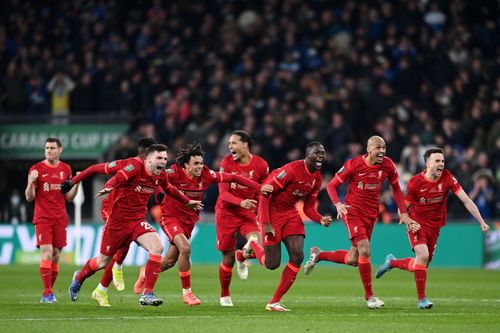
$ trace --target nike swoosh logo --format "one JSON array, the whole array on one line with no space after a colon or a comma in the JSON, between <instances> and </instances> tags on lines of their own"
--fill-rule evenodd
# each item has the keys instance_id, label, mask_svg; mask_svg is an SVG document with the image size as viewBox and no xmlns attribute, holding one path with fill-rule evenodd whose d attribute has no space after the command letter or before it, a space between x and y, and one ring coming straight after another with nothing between
<instances>
[{"instance_id":1,"label":"nike swoosh logo","mask_svg":"<svg viewBox=\"0 0 500 333\"><path fill-rule=\"evenodd\" d=\"M48 174L42 174L42 177L44 177L48 176Z\"/></svg>"},{"instance_id":2,"label":"nike swoosh logo","mask_svg":"<svg viewBox=\"0 0 500 333\"><path fill-rule=\"evenodd\" d=\"M420 192L424 192L428 190L426 189L420 189Z\"/></svg>"},{"instance_id":3,"label":"nike swoosh logo","mask_svg":"<svg viewBox=\"0 0 500 333\"><path fill-rule=\"evenodd\" d=\"M358 176L363 176L367 174L367 172L363 173L358 173Z\"/></svg>"}]
</instances>

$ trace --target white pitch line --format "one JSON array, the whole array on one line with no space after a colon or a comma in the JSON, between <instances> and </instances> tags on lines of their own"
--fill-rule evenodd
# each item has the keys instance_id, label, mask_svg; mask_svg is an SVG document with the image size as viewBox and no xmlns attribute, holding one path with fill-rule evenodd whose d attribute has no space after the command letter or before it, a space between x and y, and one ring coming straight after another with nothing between
<instances>
[{"instance_id":1,"label":"white pitch line","mask_svg":"<svg viewBox=\"0 0 500 333\"><path fill-rule=\"evenodd\" d=\"M178 316L137 316L95 317L72 317L36 318L6 318L2 321L68 321L105 320L140 320L163 319L211 319L220 319L222 316L198 315L194 314L191 316L182 315ZM381 309L378 313L348 314L315 314L314 317L323 317L327 318L336 317L342 318L347 317L396 317L419 316L419 317L426 316L462 316L467 315L471 316L482 315L491 315L491 313L482 312L478 313L463 312L451 313L429 312L407 313L395 313L391 312L383 313ZM276 318L270 313L267 315L239 315L231 314L232 318L237 317L249 319ZM284 314L286 316L292 314Z\"/></svg>"}]
</instances>

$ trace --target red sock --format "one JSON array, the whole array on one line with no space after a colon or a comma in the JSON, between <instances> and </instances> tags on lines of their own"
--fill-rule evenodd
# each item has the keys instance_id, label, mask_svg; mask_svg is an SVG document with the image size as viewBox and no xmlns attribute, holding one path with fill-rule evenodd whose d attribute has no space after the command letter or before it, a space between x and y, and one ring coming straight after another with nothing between
<instances>
[{"instance_id":1,"label":"red sock","mask_svg":"<svg viewBox=\"0 0 500 333\"><path fill-rule=\"evenodd\" d=\"M341 264L347 264L348 255L348 251L346 250L336 250L338 251L328 252L320 252L317 256L317 260L320 261L324 260L333 262Z\"/></svg>"},{"instance_id":2,"label":"red sock","mask_svg":"<svg viewBox=\"0 0 500 333\"><path fill-rule=\"evenodd\" d=\"M52 264L51 260L41 259L39 268L44 288L44 290L43 295L46 296L51 293L52 293L52 279L51 268Z\"/></svg>"},{"instance_id":3,"label":"red sock","mask_svg":"<svg viewBox=\"0 0 500 333\"><path fill-rule=\"evenodd\" d=\"M149 257L146 265L145 272L144 294L152 292L155 284L158 278L158 273L159 275L162 256L158 255L149 254Z\"/></svg>"},{"instance_id":4,"label":"red sock","mask_svg":"<svg viewBox=\"0 0 500 333\"><path fill-rule=\"evenodd\" d=\"M367 257L359 256L358 263L358 268L365 292L365 300L367 300L373 295L372 286L372 273L370 261L370 257Z\"/></svg>"},{"instance_id":5,"label":"red sock","mask_svg":"<svg viewBox=\"0 0 500 333\"><path fill-rule=\"evenodd\" d=\"M280 301L283 296L289 289L294 282L298 273L301 268L294 265L289 261L283 272L278 286L273 297L269 303L275 303Z\"/></svg>"},{"instance_id":6,"label":"red sock","mask_svg":"<svg viewBox=\"0 0 500 333\"><path fill-rule=\"evenodd\" d=\"M229 289L231 281L232 275L232 268L234 267L229 267L225 265L221 261L219 268L219 277L221 289L221 297L223 297L230 296L230 292Z\"/></svg>"},{"instance_id":7,"label":"red sock","mask_svg":"<svg viewBox=\"0 0 500 333\"><path fill-rule=\"evenodd\" d=\"M113 276L112 271L115 260L113 258L110 263L105 269L101 278L100 283L103 286L107 288L110 285L113 278Z\"/></svg>"},{"instance_id":8,"label":"red sock","mask_svg":"<svg viewBox=\"0 0 500 333\"><path fill-rule=\"evenodd\" d=\"M261 245L256 242L252 241L251 243L250 241L250 246L252 249L258 261L265 267L265 254L264 249Z\"/></svg>"},{"instance_id":9,"label":"red sock","mask_svg":"<svg viewBox=\"0 0 500 333\"><path fill-rule=\"evenodd\" d=\"M417 264L415 265L414 276L419 300L427 296L425 294L426 280L426 266L424 265Z\"/></svg>"},{"instance_id":10,"label":"red sock","mask_svg":"<svg viewBox=\"0 0 500 333\"><path fill-rule=\"evenodd\" d=\"M97 262L97 256L93 258L89 259L85 265L76 277L76 279L79 283L83 283L86 279L87 278L91 276L98 270L97 267L98 267Z\"/></svg>"},{"instance_id":11,"label":"red sock","mask_svg":"<svg viewBox=\"0 0 500 333\"><path fill-rule=\"evenodd\" d=\"M129 247L125 247L118 250L113 257L114 261L115 262L119 265L122 265L124 260L125 260L127 253L128 255Z\"/></svg>"},{"instance_id":12,"label":"red sock","mask_svg":"<svg viewBox=\"0 0 500 333\"><path fill-rule=\"evenodd\" d=\"M51 286L53 287L58 275L59 267L59 263L52 263L51 266Z\"/></svg>"},{"instance_id":13,"label":"red sock","mask_svg":"<svg viewBox=\"0 0 500 333\"><path fill-rule=\"evenodd\" d=\"M399 268L399 269L408 271L413 272L413 270L414 258L404 258L406 259L401 259L391 260L390 265L391 268Z\"/></svg>"},{"instance_id":14,"label":"red sock","mask_svg":"<svg viewBox=\"0 0 500 333\"><path fill-rule=\"evenodd\" d=\"M179 271L179 276L181 280L181 284L183 289L187 289L191 288L190 278L191 272L191 270L184 272Z\"/></svg>"}]
</instances>

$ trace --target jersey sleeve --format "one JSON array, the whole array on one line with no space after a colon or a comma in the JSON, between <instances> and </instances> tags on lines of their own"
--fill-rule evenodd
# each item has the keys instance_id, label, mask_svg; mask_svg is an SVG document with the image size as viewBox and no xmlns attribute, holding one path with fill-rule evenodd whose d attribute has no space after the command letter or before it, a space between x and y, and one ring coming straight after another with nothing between
<instances>
[{"instance_id":1,"label":"jersey sleeve","mask_svg":"<svg viewBox=\"0 0 500 333\"><path fill-rule=\"evenodd\" d=\"M121 160L117 160L109 162L105 164L105 173L108 174L115 174L120 170L126 167L129 161L127 160L129 159L119 159Z\"/></svg>"},{"instance_id":2,"label":"jersey sleeve","mask_svg":"<svg viewBox=\"0 0 500 333\"><path fill-rule=\"evenodd\" d=\"M460 185L455 177L450 173L449 172L449 177L448 177L450 185L450 188L454 194L456 194L462 189L461 185Z\"/></svg>"},{"instance_id":3,"label":"jersey sleeve","mask_svg":"<svg viewBox=\"0 0 500 333\"><path fill-rule=\"evenodd\" d=\"M392 184L396 183L399 179L399 176L397 170L397 169L394 163L391 159L387 158L388 164L388 179L391 185Z\"/></svg>"},{"instance_id":4,"label":"jersey sleeve","mask_svg":"<svg viewBox=\"0 0 500 333\"><path fill-rule=\"evenodd\" d=\"M343 183L350 178L353 173L353 162L354 161L350 160L346 162L345 162L343 166L338 170L334 177L339 179L341 183Z\"/></svg>"},{"instance_id":5,"label":"jersey sleeve","mask_svg":"<svg viewBox=\"0 0 500 333\"><path fill-rule=\"evenodd\" d=\"M258 180L259 183L262 183L266 178L269 174L269 168L268 164L265 160L261 159L259 165L259 166L261 170L261 175L259 179Z\"/></svg>"},{"instance_id":6,"label":"jersey sleeve","mask_svg":"<svg viewBox=\"0 0 500 333\"><path fill-rule=\"evenodd\" d=\"M410 179L404 192L404 199L408 204L412 204L410 203L415 202L416 194L416 190L415 183L414 179Z\"/></svg>"},{"instance_id":7,"label":"jersey sleeve","mask_svg":"<svg viewBox=\"0 0 500 333\"><path fill-rule=\"evenodd\" d=\"M288 164L278 169L273 177L267 182L270 183L274 186L275 184L278 188L282 189L285 188L287 184L291 182L293 179L293 170Z\"/></svg>"},{"instance_id":8,"label":"jersey sleeve","mask_svg":"<svg viewBox=\"0 0 500 333\"><path fill-rule=\"evenodd\" d=\"M110 179L106 183L104 187L106 188L109 187L115 187L118 185L125 183L126 181L140 173L141 168L140 170L141 165L137 166L132 163L128 164L124 167L124 168L120 170Z\"/></svg>"}]
</instances>

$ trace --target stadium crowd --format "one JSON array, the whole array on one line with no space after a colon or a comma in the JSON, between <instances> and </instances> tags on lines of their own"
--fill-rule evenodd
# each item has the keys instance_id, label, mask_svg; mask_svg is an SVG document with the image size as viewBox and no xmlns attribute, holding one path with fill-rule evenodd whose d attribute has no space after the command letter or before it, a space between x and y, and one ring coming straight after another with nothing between
<instances>
[{"instance_id":1,"label":"stadium crowd","mask_svg":"<svg viewBox=\"0 0 500 333\"><path fill-rule=\"evenodd\" d=\"M267 1L150 1L82 0L47 2L11 0L0 3L0 115L23 115L55 122L71 122L74 115L111 115L130 119L130 131L107 153L106 160L135 155L137 138L150 135L173 149L194 140L202 142L207 166L217 169L221 158L227 154L228 135L236 128L252 133L256 143L252 150L266 159L271 169L302 157L303 147L311 140L321 141L327 150L327 173L334 174L344 161L366 151L362 144L373 134L380 134L387 142L387 154L398 164L402 184L423 168L423 152L430 146L444 147L447 166L475 202L486 219L500 216L500 76L500 15L497 1L326 1L273 0ZM396 208L388 187L382 195L382 221L394 221ZM449 218L468 218L468 213L457 200L451 200ZM322 211L335 210L324 190L320 198ZM206 210L216 202L216 187L207 191Z\"/></svg>"}]
</instances>

